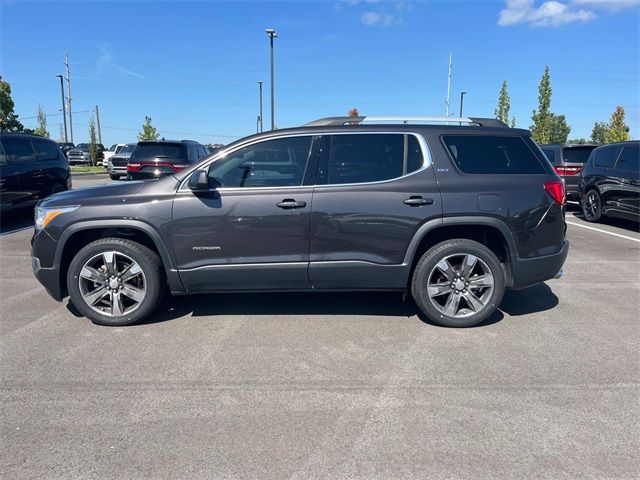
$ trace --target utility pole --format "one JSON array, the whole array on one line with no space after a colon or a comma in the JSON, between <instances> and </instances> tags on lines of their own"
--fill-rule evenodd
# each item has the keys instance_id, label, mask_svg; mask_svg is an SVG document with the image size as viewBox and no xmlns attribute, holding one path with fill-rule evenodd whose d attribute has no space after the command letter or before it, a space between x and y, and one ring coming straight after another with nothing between
<instances>
[{"instance_id":1,"label":"utility pole","mask_svg":"<svg viewBox=\"0 0 640 480\"><path fill-rule=\"evenodd\" d=\"M66 67L67 92L68 96L67 97L67 103L69 119L69 124L70 140L72 144L74 142L73 137L72 112L72 106L70 74L70 67L68 58L68 54L65 54L65 60L64 64Z\"/></svg>"},{"instance_id":2,"label":"utility pole","mask_svg":"<svg viewBox=\"0 0 640 480\"><path fill-rule=\"evenodd\" d=\"M451 87L452 67L452 54L450 51L449 56L448 73L447 92L446 103L445 101L446 107L446 114L447 118L449 116L450 106L450 91Z\"/></svg>"},{"instance_id":3,"label":"utility pole","mask_svg":"<svg viewBox=\"0 0 640 480\"><path fill-rule=\"evenodd\" d=\"M274 29L267 29L265 30L268 35L270 39L270 57L271 91L271 130L275 130L275 102L274 97L275 93L274 80L274 38L277 38L277 35Z\"/></svg>"},{"instance_id":4,"label":"utility pole","mask_svg":"<svg viewBox=\"0 0 640 480\"><path fill-rule=\"evenodd\" d=\"M100 119L99 114L99 110L97 104L95 107L96 123L97 123L98 143L102 145L101 134Z\"/></svg>"},{"instance_id":5,"label":"utility pole","mask_svg":"<svg viewBox=\"0 0 640 480\"><path fill-rule=\"evenodd\" d=\"M258 81L259 87L259 118L258 116L259 122L259 132L263 132L263 81Z\"/></svg>"},{"instance_id":6,"label":"utility pole","mask_svg":"<svg viewBox=\"0 0 640 480\"><path fill-rule=\"evenodd\" d=\"M67 123L66 115L65 100L64 90L63 75L56 75L60 80L60 81L62 108L64 127L64 140L66 144L68 142Z\"/></svg>"}]
</instances>

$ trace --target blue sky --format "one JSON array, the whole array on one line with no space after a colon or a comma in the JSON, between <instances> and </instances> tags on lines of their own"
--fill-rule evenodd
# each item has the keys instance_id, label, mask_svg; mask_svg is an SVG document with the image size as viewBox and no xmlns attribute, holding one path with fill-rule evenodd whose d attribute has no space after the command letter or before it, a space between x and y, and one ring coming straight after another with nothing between
<instances>
[{"instance_id":1,"label":"blue sky","mask_svg":"<svg viewBox=\"0 0 640 480\"><path fill-rule=\"evenodd\" d=\"M594 121L607 121L616 105L624 105L634 138L640 137L639 30L640 0L397 1L199 2L30 2L1 0L0 73L12 86L16 110L25 125L33 128L38 103L48 112L49 132L57 138L61 121L59 80L54 76L64 72L63 57L67 51L71 60L75 142L87 141L90 110L99 105L104 144L134 141L146 114L150 116L163 137L225 143L254 132L258 110L258 80L265 80L264 125L269 126L269 90L268 27L276 28L276 126L295 126L319 117L345 114L352 106L369 115L444 115L448 52L453 51L452 111L459 112L459 92L465 90L465 116L492 116L502 79L509 82L513 113L519 126L528 128L537 100L537 85L546 63L551 67L554 113L565 114L572 129L570 137L589 137Z\"/></svg>"}]
</instances>

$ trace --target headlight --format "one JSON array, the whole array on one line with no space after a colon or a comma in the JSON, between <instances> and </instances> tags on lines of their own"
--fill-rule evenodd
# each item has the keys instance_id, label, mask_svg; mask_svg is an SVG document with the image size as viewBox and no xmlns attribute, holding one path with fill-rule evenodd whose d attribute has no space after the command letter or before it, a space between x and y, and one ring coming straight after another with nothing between
<instances>
[{"instance_id":1,"label":"headlight","mask_svg":"<svg viewBox=\"0 0 640 480\"><path fill-rule=\"evenodd\" d=\"M71 206L69 207L51 207L53 208L36 207L35 212L35 228L36 232L37 232L47 227L52 220L58 216L65 213L69 213L74 211L80 206Z\"/></svg>"}]
</instances>

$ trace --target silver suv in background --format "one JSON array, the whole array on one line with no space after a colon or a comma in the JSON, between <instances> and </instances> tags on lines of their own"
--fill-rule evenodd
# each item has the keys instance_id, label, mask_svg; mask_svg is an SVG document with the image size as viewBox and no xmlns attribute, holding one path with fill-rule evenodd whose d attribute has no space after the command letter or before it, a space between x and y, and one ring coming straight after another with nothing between
<instances>
[{"instance_id":1,"label":"silver suv in background","mask_svg":"<svg viewBox=\"0 0 640 480\"><path fill-rule=\"evenodd\" d=\"M107 170L112 180L118 180L122 176L127 176L127 167L130 156L137 144L135 143L129 143L120 148L117 153L108 158L107 163Z\"/></svg>"},{"instance_id":2,"label":"silver suv in background","mask_svg":"<svg viewBox=\"0 0 640 480\"><path fill-rule=\"evenodd\" d=\"M67 158L70 165L83 164L90 164L90 143L82 143L77 145L72 149L67 152ZM97 153L98 155L97 164L101 164L104 155L105 147L101 144L97 144Z\"/></svg>"}]
</instances>

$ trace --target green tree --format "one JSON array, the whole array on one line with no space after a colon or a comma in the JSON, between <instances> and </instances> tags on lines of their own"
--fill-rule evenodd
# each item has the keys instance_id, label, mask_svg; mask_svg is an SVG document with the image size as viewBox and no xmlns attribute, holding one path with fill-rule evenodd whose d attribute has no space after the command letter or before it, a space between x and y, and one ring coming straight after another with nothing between
<instances>
[{"instance_id":1,"label":"green tree","mask_svg":"<svg viewBox=\"0 0 640 480\"><path fill-rule=\"evenodd\" d=\"M3 80L0 74L0 131L16 132L20 132L24 130L22 123L18 120L18 116L14 112L15 105L11 95L11 87L9 83Z\"/></svg>"},{"instance_id":2,"label":"green tree","mask_svg":"<svg viewBox=\"0 0 640 480\"><path fill-rule=\"evenodd\" d=\"M93 117L91 117L89 123L89 151L90 163L93 167L97 164L98 156L98 152L97 135L95 121Z\"/></svg>"},{"instance_id":3,"label":"green tree","mask_svg":"<svg viewBox=\"0 0 640 480\"><path fill-rule=\"evenodd\" d=\"M37 117L38 127L34 130L34 134L49 138L51 136L47 130L47 117L42 106L39 103L37 111Z\"/></svg>"},{"instance_id":4,"label":"green tree","mask_svg":"<svg viewBox=\"0 0 640 480\"><path fill-rule=\"evenodd\" d=\"M513 128L515 128L516 121L514 117L509 118L510 114L510 97L508 91L508 85L506 79L502 84L500 91L498 100L498 104L494 112L495 117Z\"/></svg>"},{"instance_id":5,"label":"green tree","mask_svg":"<svg viewBox=\"0 0 640 480\"><path fill-rule=\"evenodd\" d=\"M598 144L603 144L608 143L607 138L609 129L609 125L605 122L596 122L592 130L591 137L592 142Z\"/></svg>"},{"instance_id":6,"label":"green tree","mask_svg":"<svg viewBox=\"0 0 640 480\"><path fill-rule=\"evenodd\" d=\"M565 143L572 144L583 145L589 143L587 139L583 138L578 138L580 139L570 139Z\"/></svg>"},{"instance_id":7,"label":"green tree","mask_svg":"<svg viewBox=\"0 0 640 480\"><path fill-rule=\"evenodd\" d=\"M550 67L547 65L538 87L539 93L539 104L538 109L533 111L532 117L533 123L530 127L533 139L540 144L550 143L550 134L552 118L550 110L552 93L550 81Z\"/></svg>"},{"instance_id":8,"label":"green tree","mask_svg":"<svg viewBox=\"0 0 640 480\"><path fill-rule=\"evenodd\" d=\"M563 144L567 142L568 136L571 130L567 123L564 115L558 115L551 113L550 115L548 143L559 143Z\"/></svg>"},{"instance_id":9,"label":"green tree","mask_svg":"<svg viewBox=\"0 0 640 480\"><path fill-rule=\"evenodd\" d=\"M159 134L156 128L151 124L152 120L150 116L145 116L145 120L143 125L142 130L138 135L138 141L151 140L156 140L159 138Z\"/></svg>"},{"instance_id":10,"label":"green tree","mask_svg":"<svg viewBox=\"0 0 640 480\"><path fill-rule=\"evenodd\" d=\"M608 143L621 142L630 140L629 127L625 121L625 109L621 106L617 106L611 117L606 138Z\"/></svg>"}]
</instances>

